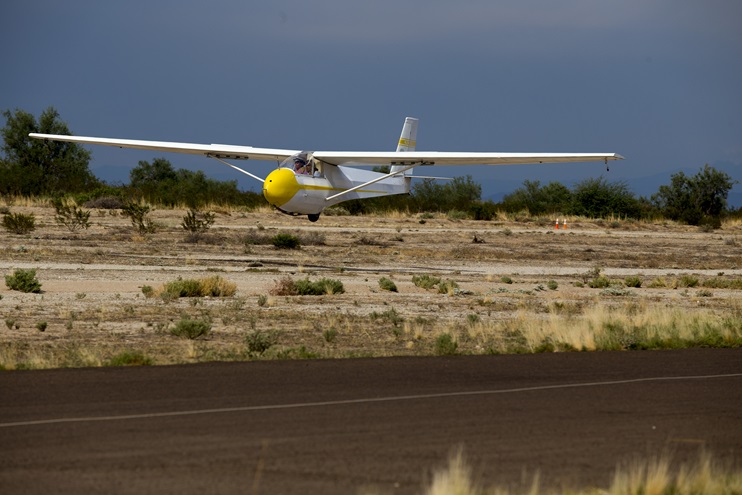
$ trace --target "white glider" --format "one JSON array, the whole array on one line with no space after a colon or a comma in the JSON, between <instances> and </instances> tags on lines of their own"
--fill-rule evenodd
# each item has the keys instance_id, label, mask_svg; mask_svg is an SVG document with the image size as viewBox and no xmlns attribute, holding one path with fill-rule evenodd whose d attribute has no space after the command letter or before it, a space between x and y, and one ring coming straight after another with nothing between
<instances>
[{"instance_id":1,"label":"white glider","mask_svg":"<svg viewBox=\"0 0 742 495\"><path fill-rule=\"evenodd\" d=\"M406 117L397 148L395 152L362 152L312 151L264 148L219 144L201 144L43 134L31 133L30 137L39 139L198 155L212 158L263 183L263 193L267 201L282 212L293 215L307 214L310 221L317 221L324 208L348 200L409 193L413 168L420 166L496 165L582 162L620 160L622 156L615 153L517 153L489 152L425 152L416 150L418 119ZM279 166L264 179L226 161L233 160L275 160L280 162ZM390 166L390 173L382 173L354 167Z\"/></svg>"}]
</instances>

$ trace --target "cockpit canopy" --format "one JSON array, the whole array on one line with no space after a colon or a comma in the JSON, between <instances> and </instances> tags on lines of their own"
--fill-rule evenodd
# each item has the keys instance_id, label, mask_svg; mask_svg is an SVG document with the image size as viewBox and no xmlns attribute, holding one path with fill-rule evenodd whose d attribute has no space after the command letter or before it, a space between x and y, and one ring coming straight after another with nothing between
<instances>
[{"instance_id":1,"label":"cockpit canopy","mask_svg":"<svg viewBox=\"0 0 742 495\"><path fill-rule=\"evenodd\" d=\"M300 175L307 175L315 177L320 176L320 168L313 158L311 157L312 153L308 151L303 151L290 156L283 160L279 166L279 168L289 168L294 171L295 174Z\"/></svg>"}]
</instances>

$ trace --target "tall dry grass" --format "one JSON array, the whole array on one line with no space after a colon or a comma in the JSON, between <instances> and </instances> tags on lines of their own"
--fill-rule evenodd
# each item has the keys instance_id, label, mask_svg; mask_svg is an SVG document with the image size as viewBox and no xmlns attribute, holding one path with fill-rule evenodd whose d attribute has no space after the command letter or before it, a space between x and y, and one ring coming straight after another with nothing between
<instances>
[{"instance_id":1,"label":"tall dry grass","mask_svg":"<svg viewBox=\"0 0 742 495\"><path fill-rule=\"evenodd\" d=\"M483 490L474 481L471 469L465 460L460 448L459 449L449 457L448 466L433 473L431 482L424 492L427 495L527 495L551 494L592 495L598 494L605 495L729 495L742 493L742 471L729 465L714 460L710 454L702 452L694 463L674 466L670 455L665 455L635 460L617 465L611 484L606 488L594 487L553 489L549 487L543 487L537 472L530 482L523 482L520 487L506 486L494 486Z\"/></svg>"},{"instance_id":2,"label":"tall dry grass","mask_svg":"<svg viewBox=\"0 0 742 495\"><path fill-rule=\"evenodd\" d=\"M721 314L698 310L691 312L678 308L651 305L644 303L629 303L618 307L599 303L578 311L565 312L553 305L546 316L525 309L518 312L514 319L502 321L493 320L477 322L468 329L469 337L478 340L494 352L538 352L568 350L607 350L706 347L742 347L742 303L738 302L729 313Z\"/></svg>"}]
</instances>

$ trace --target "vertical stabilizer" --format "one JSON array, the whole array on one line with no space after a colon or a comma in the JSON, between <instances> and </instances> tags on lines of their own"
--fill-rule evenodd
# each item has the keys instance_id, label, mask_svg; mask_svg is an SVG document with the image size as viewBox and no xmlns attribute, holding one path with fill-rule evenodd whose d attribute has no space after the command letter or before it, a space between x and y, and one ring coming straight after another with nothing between
<instances>
[{"instance_id":1,"label":"vertical stabilizer","mask_svg":"<svg viewBox=\"0 0 742 495\"><path fill-rule=\"evenodd\" d=\"M415 151L416 146L418 119L410 117L406 117L396 151L398 152L407 151Z\"/></svg>"},{"instance_id":2,"label":"vertical stabilizer","mask_svg":"<svg viewBox=\"0 0 742 495\"><path fill-rule=\"evenodd\" d=\"M398 152L411 151L415 151L416 147L418 120L418 118L406 117L396 151ZM405 167L396 165L391 167L390 172L394 172L402 169ZM404 173L405 178L412 175L412 169ZM409 179L407 179L407 184L409 188Z\"/></svg>"}]
</instances>

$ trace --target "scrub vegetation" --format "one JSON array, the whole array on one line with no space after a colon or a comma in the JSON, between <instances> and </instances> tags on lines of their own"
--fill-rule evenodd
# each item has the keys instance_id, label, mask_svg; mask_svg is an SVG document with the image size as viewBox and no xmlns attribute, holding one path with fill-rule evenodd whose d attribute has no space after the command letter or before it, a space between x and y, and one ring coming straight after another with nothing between
<instances>
[{"instance_id":1,"label":"scrub vegetation","mask_svg":"<svg viewBox=\"0 0 742 495\"><path fill-rule=\"evenodd\" d=\"M263 359L345 358L363 356L430 355L649 350L694 347L742 347L742 224L726 224L712 234L678 223L655 224L622 222L616 229L600 219L574 218L566 230L555 231L553 223L526 217L493 220L489 229L476 220L452 220L442 214L430 214L421 225L418 215L325 217L322 223L308 226L305 221L267 210L254 213L213 208L214 225L197 244L184 239L182 221L191 209L151 209L147 214L157 230L142 236L120 208L90 210L90 226L71 235L68 227L54 220L58 213L51 202L27 203L3 198L14 211L37 218L38 228L32 237L0 236L0 254L7 285L0 288L0 308L5 324L0 332L0 366L6 369L94 366L118 363L116 356L136 355L128 365ZM270 240L282 232L301 239L302 250L276 250Z\"/></svg>"},{"instance_id":2,"label":"scrub vegetation","mask_svg":"<svg viewBox=\"0 0 742 495\"><path fill-rule=\"evenodd\" d=\"M583 488L565 487L558 489L542 486L537 473L529 479L525 476L520 486L496 486L484 488L479 486L473 470L459 449L449 457L447 466L434 472L431 480L423 493L430 495L531 495L550 494L591 495L595 494L616 495L647 495L658 494L688 495L705 494L711 495L734 494L742 492L742 472L738 469L713 459L709 453L701 452L695 461L684 463L673 462L672 457L668 455L657 456L621 463L616 468L610 484L604 487L587 487Z\"/></svg>"},{"instance_id":3,"label":"scrub vegetation","mask_svg":"<svg viewBox=\"0 0 742 495\"><path fill-rule=\"evenodd\" d=\"M727 201L729 192L736 183L730 176L707 165L699 165L699 172L689 177L682 172L672 175L669 184L662 185L649 197L638 197L621 181L611 182L602 177L584 179L569 188L557 181L544 185L537 181L525 180L522 186L504 197L499 204L481 199L482 187L469 176L457 177L450 181L441 182L425 179L414 184L410 194L344 202L327 213L337 215L385 214L400 215L442 213L451 221L470 219L487 222L499 219L503 214L546 218L585 217L606 219L614 229L624 221L670 220L717 230L725 220L741 221L742 209L729 208ZM139 162L131 171L129 184L111 185L97 179L89 169L91 153L76 143L50 142L27 138L29 133L72 134L55 109L51 106L37 118L24 110L4 111L5 125L0 130L3 141L0 147L0 195L54 198L64 196L78 205L93 208L116 200L126 204L145 204L168 208L177 206L193 209L231 208L252 211L267 204L261 194L237 189L237 181L217 181L209 178L202 172L176 168L165 158ZM142 235L151 233L155 226L144 218L135 219L135 211L129 210L132 221ZM75 230L84 224L78 222L66 224ZM83 210L73 210L72 215L84 214ZM195 225L193 218L187 221L192 229ZM428 220L421 215L419 222L423 224Z\"/></svg>"}]
</instances>

